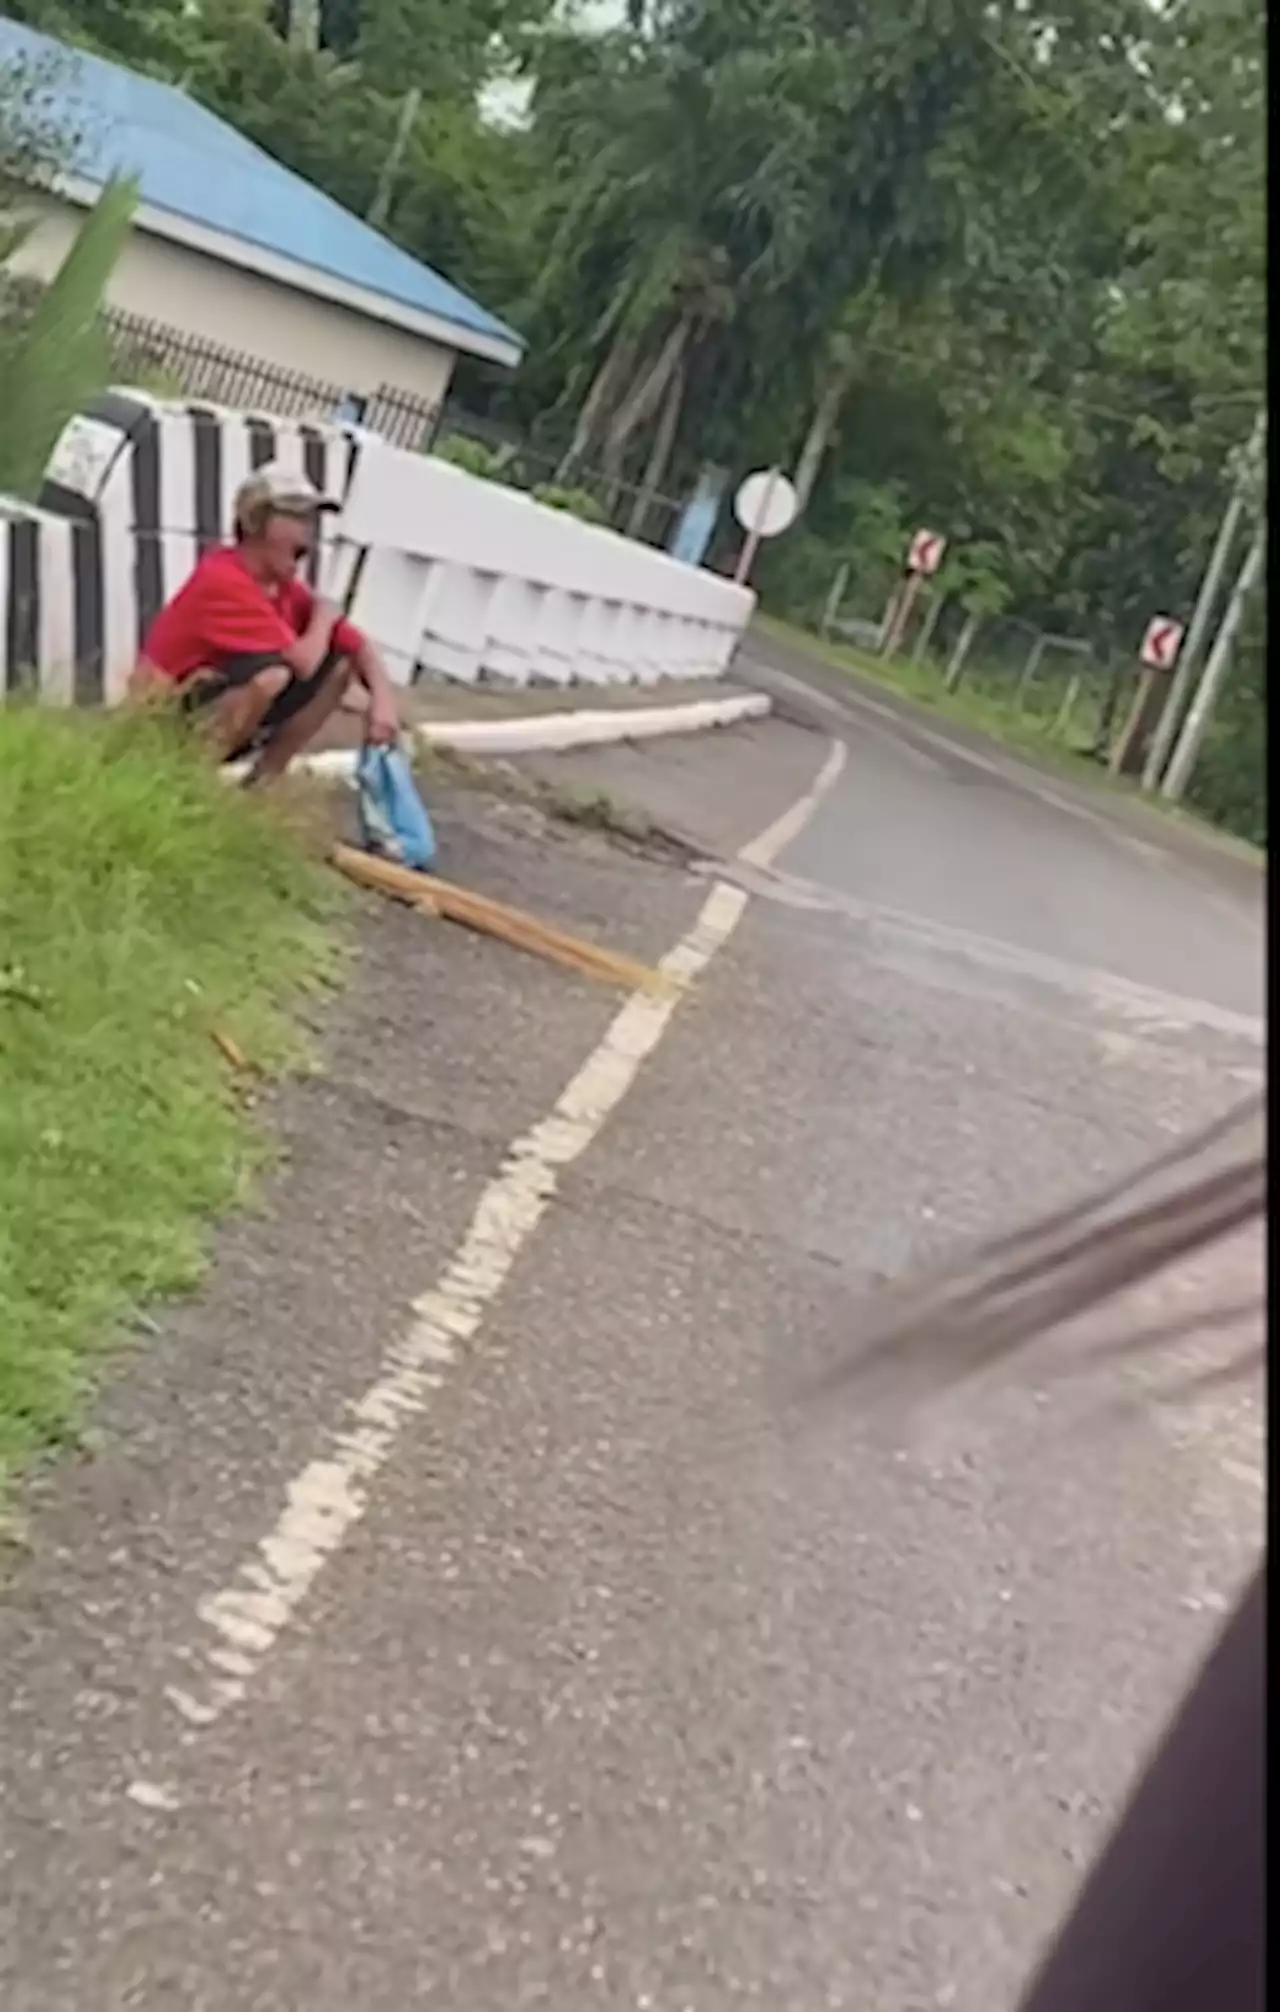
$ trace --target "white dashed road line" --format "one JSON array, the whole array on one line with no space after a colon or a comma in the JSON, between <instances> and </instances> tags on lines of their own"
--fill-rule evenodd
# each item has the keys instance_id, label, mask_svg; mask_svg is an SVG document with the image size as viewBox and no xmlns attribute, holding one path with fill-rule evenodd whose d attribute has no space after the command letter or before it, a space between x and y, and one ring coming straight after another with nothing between
<instances>
[{"instance_id":1,"label":"white dashed road line","mask_svg":"<svg viewBox=\"0 0 1280 2012\"><path fill-rule=\"evenodd\" d=\"M512 1144L497 1175L484 1189L464 1237L438 1281L414 1305L411 1325L393 1341L372 1384L351 1402L322 1449L289 1484L275 1522L222 1587L199 1602L186 1682L168 1688L169 1700L190 1727L206 1727L245 1698L264 1663L305 1602L325 1565L343 1546L369 1507L372 1489L407 1427L429 1410L435 1392L471 1345L524 1248L555 1199L560 1171L581 1157L626 1095L678 1011L679 995L632 994L547 1116ZM691 929L661 961L664 972L685 983L697 977L729 940L749 903L747 891L720 880L712 887ZM846 748L835 740L812 788L742 852L744 863L768 865L807 823L845 766ZM155 1793L148 1784L138 1784L138 1800Z\"/></svg>"}]
</instances>

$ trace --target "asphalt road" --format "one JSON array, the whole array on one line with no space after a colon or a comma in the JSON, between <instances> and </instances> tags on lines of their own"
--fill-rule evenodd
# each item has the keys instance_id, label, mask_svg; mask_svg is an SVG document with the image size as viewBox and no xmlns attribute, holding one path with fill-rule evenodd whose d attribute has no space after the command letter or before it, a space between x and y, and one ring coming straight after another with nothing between
<instances>
[{"instance_id":1,"label":"asphalt road","mask_svg":"<svg viewBox=\"0 0 1280 2012\"><path fill-rule=\"evenodd\" d=\"M651 958L688 936L717 871L751 899L670 1024L615 1017L618 1001L495 946L390 910L370 915L360 981L327 1028L327 1073L271 1100L288 1158L258 1209L226 1227L207 1292L173 1310L105 1397L97 1452L32 1491L29 1542L0 1608L7 1737L0 1763L0 2000L9 2012L279 2012L621 2008L1000 2012L1059 1914L1124 1785L1258 1551L1263 1511L1260 1400L1247 1386L1162 1406L1146 1365L1022 1377L921 1415L808 1400L811 1373L849 1347L874 1282L1135 1163L1257 1086L1261 944L1254 887L1205 847L1184 855L1028 771L834 697L789 696L822 732L784 723L542 766L640 804L723 861L808 793L836 738L846 766L778 860L686 871L468 791L436 804L451 872ZM1261 1275L1248 1239L1155 1299L1233 1295ZM385 1455L322 1499L298 1479L350 1455L359 1394ZM478 1317L409 1390L396 1339ZM270 1590L233 1643L220 1591ZM172 1697L217 1698L221 1671L236 1695L200 1725Z\"/></svg>"},{"instance_id":2,"label":"asphalt road","mask_svg":"<svg viewBox=\"0 0 1280 2012\"><path fill-rule=\"evenodd\" d=\"M771 692L783 712L850 737L860 750L856 788L847 788L786 859L789 869L914 915L924 915L1083 966L1255 1016L1264 1011L1264 876L1230 844L1106 791L1035 766L945 722L931 721L885 693L805 659L789 648L759 636L750 642L744 680Z\"/></svg>"}]
</instances>

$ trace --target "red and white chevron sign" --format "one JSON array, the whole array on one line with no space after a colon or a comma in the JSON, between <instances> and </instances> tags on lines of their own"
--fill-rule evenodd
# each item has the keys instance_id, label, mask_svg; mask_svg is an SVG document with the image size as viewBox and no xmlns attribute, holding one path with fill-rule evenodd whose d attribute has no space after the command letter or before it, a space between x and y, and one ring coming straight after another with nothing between
<instances>
[{"instance_id":1,"label":"red and white chevron sign","mask_svg":"<svg viewBox=\"0 0 1280 2012\"><path fill-rule=\"evenodd\" d=\"M930 577L937 572L946 549L947 541L945 536L928 529L921 529L914 534L911 540L907 561L907 572Z\"/></svg>"},{"instance_id":2,"label":"red and white chevron sign","mask_svg":"<svg viewBox=\"0 0 1280 2012\"><path fill-rule=\"evenodd\" d=\"M1141 648L1141 663L1150 669L1168 671L1174 668L1184 636L1184 625L1172 618L1156 617L1148 625Z\"/></svg>"}]
</instances>

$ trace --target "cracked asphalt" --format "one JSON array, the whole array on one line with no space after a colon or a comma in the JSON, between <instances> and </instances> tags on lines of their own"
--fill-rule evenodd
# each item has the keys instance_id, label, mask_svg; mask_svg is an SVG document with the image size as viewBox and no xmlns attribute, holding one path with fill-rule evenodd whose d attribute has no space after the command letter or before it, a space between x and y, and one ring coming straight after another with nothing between
<instances>
[{"instance_id":1,"label":"cracked asphalt","mask_svg":"<svg viewBox=\"0 0 1280 2012\"><path fill-rule=\"evenodd\" d=\"M849 746L845 774L774 873L744 874L748 913L551 1206L465 1359L402 1438L361 1519L235 1709L204 1731L184 1725L165 1695L183 1677L199 1606L273 1523L281 1497L443 1269L511 1141L547 1113L617 1011L617 998L488 942L392 909L368 909L356 982L323 1029L325 1071L266 1100L285 1158L255 1208L224 1226L207 1291L170 1309L103 1395L96 1452L32 1486L28 1540L0 1600L6 1736L0 1756L0 2000L8 2012L403 2012L403 2008L809 2012L999 2012L1015 1995L1135 1768L1257 1554L1263 1521L1261 1394L1245 1386L1162 1405L1149 1367L1106 1363L1069 1379L1038 1372L917 1416L810 1402L811 1375L851 1344L875 1282L1135 1164L1260 1083L1261 886L1201 842L1137 826L1065 783L873 713L790 663L776 685L795 721L533 764L552 781L591 782L725 858L810 788L833 733ZM450 874L651 958L693 923L708 876L545 819L530 805L459 789L434 802ZM1260 1251L1247 1238L1122 1315L1260 1286ZM763 649L738 674L779 680Z\"/></svg>"}]
</instances>

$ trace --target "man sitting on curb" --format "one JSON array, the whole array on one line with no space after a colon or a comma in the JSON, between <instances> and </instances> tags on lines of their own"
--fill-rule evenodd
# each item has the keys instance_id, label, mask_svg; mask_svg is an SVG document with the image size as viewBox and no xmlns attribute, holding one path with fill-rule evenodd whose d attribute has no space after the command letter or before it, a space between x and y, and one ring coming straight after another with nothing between
<instances>
[{"instance_id":1,"label":"man sitting on curb","mask_svg":"<svg viewBox=\"0 0 1280 2012\"><path fill-rule=\"evenodd\" d=\"M254 756L253 782L279 776L340 704L354 679L366 689L366 735L375 742L390 742L399 730L393 689L379 653L359 630L314 595L297 571L312 549L320 512L329 508L302 474L272 463L253 473L236 492L233 544L209 550L151 625L130 690L143 699L170 685L184 711L202 716L220 760Z\"/></svg>"}]
</instances>

